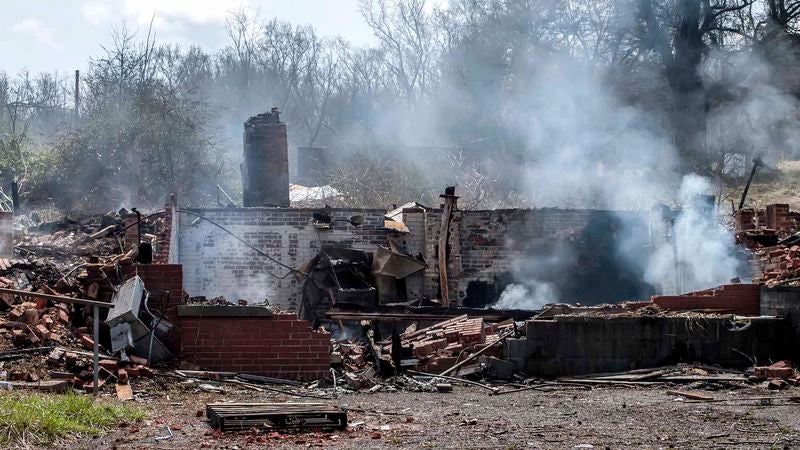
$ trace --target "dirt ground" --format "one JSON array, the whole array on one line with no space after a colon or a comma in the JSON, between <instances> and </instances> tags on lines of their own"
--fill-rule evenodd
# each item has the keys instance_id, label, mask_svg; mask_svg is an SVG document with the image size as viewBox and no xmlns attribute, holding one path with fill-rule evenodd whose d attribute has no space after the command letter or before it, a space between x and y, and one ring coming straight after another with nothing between
<instances>
[{"instance_id":1,"label":"dirt ground","mask_svg":"<svg viewBox=\"0 0 800 450\"><path fill-rule=\"evenodd\" d=\"M319 447L324 448L495 448L503 449L534 448L792 448L800 446L800 404L788 400L800 393L800 387L773 392L761 387L695 391L714 396L716 402L681 401L665 392L675 386L622 387L603 386L585 390L574 388L550 392L528 391L495 396L478 387L456 387L452 393L423 393L403 392L344 395L324 402L351 409L347 416L350 426L346 431L285 434L274 432L219 433L211 430L203 415L206 403L226 401L314 401L306 399L291 399L283 395L238 391L221 394L197 393L176 388L136 400L137 405L149 412L151 419L141 423L124 424L102 437L70 443L71 448L197 448L226 449ZM157 441L155 437L167 435L167 425L173 430L173 437ZM116 401L110 397L103 401Z\"/></svg>"}]
</instances>

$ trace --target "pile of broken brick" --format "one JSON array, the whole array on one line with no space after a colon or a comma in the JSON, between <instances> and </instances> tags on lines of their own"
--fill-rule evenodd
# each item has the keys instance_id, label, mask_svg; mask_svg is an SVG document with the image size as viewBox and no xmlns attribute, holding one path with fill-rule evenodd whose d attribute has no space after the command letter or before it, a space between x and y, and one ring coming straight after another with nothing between
<instances>
[{"instance_id":1,"label":"pile of broken brick","mask_svg":"<svg viewBox=\"0 0 800 450\"><path fill-rule=\"evenodd\" d=\"M800 375L789 361L782 360L768 366L758 366L754 368L754 377L761 380L767 380L767 387L770 389L781 389L790 385L795 386L800 385Z\"/></svg>"},{"instance_id":2,"label":"pile of broken brick","mask_svg":"<svg viewBox=\"0 0 800 450\"><path fill-rule=\"evenodd\" d=\"M9 309L0 313L0 345L5 351L0 352L0 381L9 381L18 387L38 388L62 392L69 386L79 389L89 389L93 387L92 354L94 342L87 326L75 327L71 325L76 319L69 306L62 304L54 304L42 299L28 302L16 295L2 294L5 299L3 305L12 304ZM147 365L146 360L132 356L124 364L106 354L101 359L98 386L102 386L107 380L123 384L128 383L128 379L140 376L152 376L153 372Z\"/></svg>"},{"instance_id":3,"label":"pile of broken brick","mask_svg":"<svg viewBox=\"0 0 800 450\"><path fill-rule=\"evenodd\" d=\"M15 258L0 258L0 287L31 292L110 302L116 286L123 283L133 264L139 237L136 215L122 211L75 220L66 218L56 222L41 223L15 233ZM71 386L80 389L92 388L92 354L94 343L89 328L91 310L85 307L3 292L0 296L0 381L32 384L39 388L59 391ZM134 357L123 363L108 355L103 355L101 363L99 386L110 380L125 384L129 378L153 375L143 359ZM157 231L164 226L162 217L154 217L142 221L143 239L156 242Z\"/></svg>"},{"instance_id":4,"label":"pile of broken brick","mask_svg":"<svg viewBox=\"0 0 800 450\"><path fill-rule=\"evenodd\" d=\"M761 283L771 287L779 285L800 285L800 245L784 246L786 245L779 245L777 246L755 250L754 272L761 275L753 279L753 283Z\"/></svg>"},{"instance_id":5,"label":"pile of broken brick","mask_svg":"<svg viewBox=\"0 0 800 450\"><path fill-rule=\"evenodd\" d=\"M394 339L399 346L393 345L391 336L371 346L356 340L335 340L331 358L332 366L338 369L341 377L352 390L377 390L388 381L379 379L386 367L394 367L392 371L396 376L408 371L417 375L431 374L436 375L451 373L458 377L470 376L508 379L513 371L513 367L499 376L500 371L494 370L492 362L502 362L502 341L516 331L512 320L494 324L486 322L483 318L462 315L419 329L412 325ZM419 390L421 385L395 377L391 382L396 389ZM399 349L399 354L392 354Z\"/></svg>"},{"instance_id":6,"label":"pile of broken brick","mask_svg":"<svg viewBox=\"0 0 800 450\"><path fill-rule=\"evenodd\" d=\"M800 232L800 212L790 211L788 204L772 204L763 209L743 209L735 213L735 227L737 244L744 246L753 252L752 262L754 275L753 282L773 286L800 282Z\"/></svg>"},{"instance_id":7,"label":"pile of broken brick","mask_svg":"<svg viewBox=\"0 0 800 450\"><path fill-rule=\"evenodd\" d=\"M515 331L514 322L510 320L496 324L488 323L481 317L471 317L461 315L418 330L414 324L397 337L394 345L391 336L375 344L372 352L368 345L353 340L335 341L331 360L335 367L341 367L343 376L349 385L355 389L369 388L376 384L375 378L384 367L395 366L394 373L410 370L416 373L440 375L452 372L454 376L487 375L487 359L496 360L502 357L502 341Z\"/></svg>"},{"instance_id":8,"label":"pile of broken brick","mask_svg":"<svg viewBox=\"0 0 800 450\"><path fill-rule=\"evenodd\" d=\"M38 223L15 233L15 250L27 258L37 258L48 257L56 260L63 266L70 263L79 264L84 263L83 258L120 258L125 255L129 256L138 243L139 239L157 246L163 230L167 228L163 213L157 213L139 220L137 215L124 209L118 211L82 217L78 219L66 217L56 221Z\"/></svg>"},{"instance_id":9,"label":"pile of broken brick","mask_svg":"<svg viewBox=\"0 0 800 450\"><path fill-rule=\"evenodd\" d=\"M411 329L400 335L401 349L400 361L403 366L412 367L422 372L439 374L468 359L478 351L484 349L482 354L487 356L502 357L501 333L514 327L513 321L508 321L497 324L486 323L482 317L472 318L462 315L419 330ZM462 374L473 373L479 369L477 361L468 367L463 365L457 373ZM386 339L381 344L383 353L391 355L391 339Z\"/></svg>"}]
</instances>

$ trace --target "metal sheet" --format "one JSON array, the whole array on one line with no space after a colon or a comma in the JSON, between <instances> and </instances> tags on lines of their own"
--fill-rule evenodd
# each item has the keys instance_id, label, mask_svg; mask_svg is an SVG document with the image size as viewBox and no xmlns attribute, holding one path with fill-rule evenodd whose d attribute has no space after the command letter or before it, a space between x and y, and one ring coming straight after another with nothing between
<instances>
[{"instance_id":1,"label":"metal sheet","mask_svg":"<svg viewBox=\"0 0 800 450\"><path fill-rule=\"evenodd\" d=\"M428 266L425 263L411 256L392 251L385 247L379 246L373 258L372 273L377 275L390 276L399 279L405 278L413 274L423 270Z\"/></svg>"},{"instance_id":2,"label":"metal sheet","mask_svg":"<svg viewBox=\"0 0 800 450\"><path fill-rule=\"evenodd\" d=\"M138 319L142 299L144 292L144 283L140 277L136 276L125 282L114 296L112 300L114 307L110 309L105 323L110 327L112 327L123 322L136 322Z\"/></svg>"}]
</instances>

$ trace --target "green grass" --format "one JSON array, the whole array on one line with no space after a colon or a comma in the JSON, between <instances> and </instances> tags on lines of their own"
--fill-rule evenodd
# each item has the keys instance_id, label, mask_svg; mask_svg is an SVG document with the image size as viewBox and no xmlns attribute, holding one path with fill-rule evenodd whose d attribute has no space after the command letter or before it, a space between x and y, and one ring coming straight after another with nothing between
<instances>
[{"instance_id":1,"label":"green grass","mask_svg":"<svg viewBox=\"0 0 800 450\"><path fill-rule=\"evenodd\" d=\"M110 427L115 427L122 421L139 421L145 419L145 414L140 410L122 405L105 405L94 401L92 397L72 394L60 395L47 395L11 392L0 394L0 443L7 444L47 445L53 443L56 439L71 436L97 436Z\"/></svg>"}]
</instances>

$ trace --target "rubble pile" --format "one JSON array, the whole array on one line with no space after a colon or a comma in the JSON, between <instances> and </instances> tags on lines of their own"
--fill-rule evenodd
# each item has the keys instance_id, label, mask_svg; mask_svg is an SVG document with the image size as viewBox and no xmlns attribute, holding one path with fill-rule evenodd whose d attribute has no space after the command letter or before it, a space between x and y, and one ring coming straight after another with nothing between
<instances>
[{"instance_id":1,"label":"rubble pile","mask_svg":"<svg viewBox=\"0 0 800 450\"><path fill-rule=\"evenodd\" d=\"M482 317L470 318L466 315L462 315L419 330L408 330L400 336L402 349L401 360L406 360L403 365L411 363L420 371L438 374L452 367L461 361L475 353L478 349L499 342L499 331L514 327L512 321L495 325L486 323ZM493 347L483 354L489 356L501 357L502 347L498 345ZM391 354L392 349L391 338L381 342L383 354Z\"/></svg>"},{"instance_id":2,"label":"rubble pile","mask_svg":"<svg viewBox=\"0 0 800 450\"><path fill-rule=\"evenodd\" d=\"M125 256L131 257L135 252L139 237L139 227L137 215L122 209L116 212L90 216L77 219L66 217L59 221L43 223L26 228L20 233L15 234L15 250L26 258L49 258L58 262L61 266L82 264L86 258L98 259L104 262L113 262ZM160 232L166 228L165 218L159 213L141 219L141 240L158 246Z\"/></svg>"},{"instance_id":3,"label":"rubble pile","mask_svg":"<svg viewBox=\"0 0 800 450\"><path fill-rule=\"evenodd\" d=\"M800 285L800 245L779 245L777 246L755 250L754 272L762 275L754 278L752 282L765 284L770 287L782 284L789 284Z\"/></svg>"},{"instance_id":4,"label":"rubble pile","mask_svg":"<svg viewBox=\"0 0 800 450\"><path fill-rule=\"evenodd\" d=\"M800 385L800 375L790 361L782 360L768 366L758 366L754 368L754 376L761 380L767 380L767 387L770 389L781 389L790 385L795 386Z\"/></svg>"},{"instance_id":5,"label":"rubble pile","mask_svg":"<svg viewBox=\"0 0 800 450\"><path fill-rule=\"evenodd\" d=\"M89 263L82 266L75 276L75 282L70 285L71 290L79 294L82 298L110 302L115 290L115 286L121 284L125 278L126 269L133 266L133 258L129 255L118 255L119 257L112 258L112 262L106 263Z\"/></svg>"},{"instance_id":6,"label":"rubble pile","mask_svg":"<svg viewBox=\"0 0 800 450\"><path fill-rule=\"evenodd\" d=\"M334 342L333 351L331 355L331 360L332 364L341 364L346 371L353 372L358 372L366 369L373 368L372 362L367 359L365 355L367 352L366 345L350 340Z\"/></svg>"},{"instance_id":7,"label":"rubble pile","mask_svg":"<svg viewBox=\"0 0 800 450\"><path fill-rule=\"evenodd\" d=\"M68 295L95 300L110 301L115 287L125 281L136 258L139 239L139 222L137 216L122 208L120 211L74 219L67 217L57 221L33 225L16 232L14 249L19 258L11 259L0 259L0 287ZM157 247L168 227L163 212L141 218L141 240Z\"/></svg>"},{"instance_id":8,"label":"rubble pile","mask_svg":"<svg viewBox=\"0 0 800 450\"><path fill-rule=\"evenodd\" d=\"M14 233L15 258L0 259L0 287L36 293L111 302L116 289L131 274L139 242L139 221L137 216L123 209L116 212L76 219L66 218L53 222L39 223L35 213L19 219L29 226ZM25 295L2 293L0 299L0 379L15 382L35 383L34 388L44 388L43 383L52 388L70 385L77 388L91 388L93 379L92 358L94 343L91 331L84 325L91 324L91 308ZM152 375L144 359L133 357L123 362L108 355L101 355L100 386L108 379L126 387L129 378ZM159 233L166 227L165 219L158 213L141 221L141 239L157 246Z\"/></svg>"},{"instance_id":9,"label":"rubble pile","mask_svg":"<svg viewBox=\"0 0 800 450\"><path fill-rule=\"evenodd\" d=\"M18 296L10 294L2 294L3 301L0 305L5 306L6 310L0 314L0 346L4 351L0 352L0 381L20 381L32 383L39 383L45 380L60 380L79 389L91 389L93 380L92 365L92 353L94 342L89 329L85 326L73 327L72 323L84 323L83 308L75 308L62 304L54 304L44 299L26 301ZM130 361L123 363L107 355L101 355L100 386L108 380L123 384L128 383L128 379L143 376L150 376L154 373L147 365L146 360L130 355Z\"/></svg>"},{"instance_id":10,"label":"rubble pile","mask_svg":"<svg viewBox=\"0 0 800 450\"><path fill-rule=\"evenodd\" d=\"M63 276L60 270L53 262L43 259L8 259L0 258L0 287L25 290L37 290L49 285L56 286Z\"/></svg>"},{"instance_id":11,"label":"rubble pile","mask_svg":"<svg viewBox=\"0 0 800 450\"><path fill-rule=\"evenodd\" d=\"M753 282L766 285L771 287L782 284L794 283L800 285L800 249L800 212L790 210L789 206L785 204L772 204L761 210L745 209L735 212L736 243L752 251Z\"/></svg>"}]
</instances>

